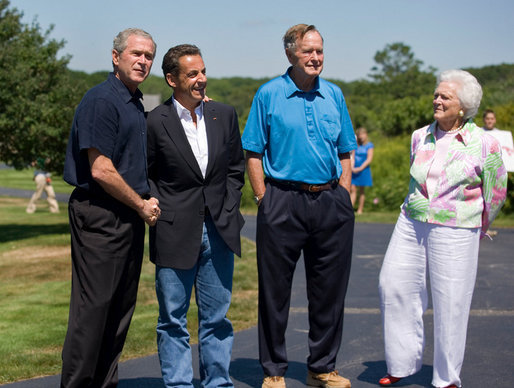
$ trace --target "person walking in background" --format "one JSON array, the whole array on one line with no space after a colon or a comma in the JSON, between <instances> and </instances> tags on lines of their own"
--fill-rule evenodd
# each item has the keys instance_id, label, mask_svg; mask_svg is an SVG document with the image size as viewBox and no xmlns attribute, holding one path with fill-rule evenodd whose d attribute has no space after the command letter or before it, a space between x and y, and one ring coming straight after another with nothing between
<instances>
[{"instance_id":1,"label":"person walking in background","mask_svg":"<svg viewBox=\"0 0 514 388\"><path fill-rule=\"evenodd\" d=\"M33 179L36 184L36 190L29 201L26 210L27 213L31 214L36 211L36 204L41 196L43 191L45 191L47 196L47 201L49 205L49 209L51 213L59 213L59 207L56 198L55 192L51 183L51 174L46 171L46 162L43 158L39 158L31 164L36 168Z\"/></svg>"},{"instance_id":2,"label":"person walking in background","mask_svg":"<svg viewBox=\"0 0 514 388\"><path fill-rule=\"evenodd\" d=\"M352 205L355 205L358 193L358 205L357 214L362 214L365 202L365 187L372 187L372 178L370 166L373 159L373 152L374 147L373 143L369 141L367 131L365 128L361 127L356 131L357 142L358 146L354 154L352 170L352 178L351 195Z\"/></svg>"},{"instance_id":3,"label":"person walking in background","mask_svg":"<svg viewBox=\"0 0 514 388\"><path fill-rule=\"evenodd\" d=\"M198 312L199 364L202 388L233 387L229 372L233 339L233 329L227 315L231 300L234 254L241 255L240 233L244 221L239 209L245 164L236 112L233 107L216 102L203 103L207 81L206 70L200 50L195 45L183 44L172 48L164 55L162 67L166 83L174 89L172 97L148 114L148 167L152 195L159 199L163 214L154 227L150 228L150 259L156 266L156 292L159 304L159 315L157 327L157 346L165 387L193 387L192 357L187 326L187 314L194 285Z\"/></svg>"},{"instance_id":4,"label":"person walking in background","mask_svg":"<svg viewBox=\"0 0 514 388\"><path fill-rule=\"evenodd\" d=\"M146 124L139 86L149 74L155 54L156 46L151 36L141 29L128 29L119 33L114 39L112 51L113 72L109 74L106 81L94 87L86 93L76 110L67 147L63 180L76 187L69 199L69 217L71 233L72 279L68 328L62 353L63 363L60 387L116 387L118 383L118 363L135 307L144 246L145 222L153 226L160 213L157 200L149 196L150 191L146 165Z\"/></svg>"},{"instance_id":5,"label":"person walking in background","mask_svg":"<svg viewBox=\"0 0 514 388\"><path fill-rule=\"evenodd\" d=\"M448 70L439 75L433 100L434 122L412 133L409 191L405 199L385 256L379 278L379 289L383 324L387 373L379 382L382 386L391 385L421 369L424 343L423 314L428 306L426 275L430 277L434 315L434 352L432 385L436 387L461 387L460 373L464 356L468 320L477 269L479 242L502 207L506 195L507 173L502 162L500 144L472 122L472 118L477 112L482 95L481 86L470 73L460 70Z\"/></svg>"},{"instance_id":6,"label":"person walking in background","mask_svg":"<svg viewBox=\"0 0 514 388\"><path fill-rule=\"evenodd\" d=\"M276 78L261 86L254 99L243 135L243 147L247 152L248 176L258 205L257 226L257 256L259 287L258 325L260 362L264 372L263 388L285 388L284 375L288 365L285 340L293 275L298 260L303 250L306 273L309 316L309 348L307 386L350 388L350 381L339 375L335 365L342 338L344 303L350 271L353 238L354 216L349 193L351 182L350 152L356 148L354 132L342 92L337 86L319 77L324 64L323 38L314 25L299 24L289 28L283 38L285 53L291 65L284 75Z\"/></svg>"}]
</instances>

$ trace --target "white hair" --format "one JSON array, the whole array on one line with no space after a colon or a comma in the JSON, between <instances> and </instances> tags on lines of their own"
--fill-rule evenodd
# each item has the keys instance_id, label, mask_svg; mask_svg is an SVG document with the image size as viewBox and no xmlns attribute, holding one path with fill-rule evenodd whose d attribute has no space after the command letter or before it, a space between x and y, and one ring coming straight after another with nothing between
<instances>
[{"instance_id":1,"label":"white hair","mask_svg":"<svg viewBox=\"0 0 514 388\"><path fill-rule=\"evenodd\" d=\"M482 89L476 78L468 72L463 70L446 70L438 75L436 85L438 85L442 82L449 82L457 84L457 95L464 112L464 121L475 116L479 108L482 96Z\"/></svg>"}]
</instances>

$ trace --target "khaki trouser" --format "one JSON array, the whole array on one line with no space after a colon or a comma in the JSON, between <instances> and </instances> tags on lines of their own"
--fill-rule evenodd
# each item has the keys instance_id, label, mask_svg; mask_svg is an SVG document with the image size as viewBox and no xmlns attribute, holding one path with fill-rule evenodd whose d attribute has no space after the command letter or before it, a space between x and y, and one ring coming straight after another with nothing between
<instances>
[{"instance_id":1,"label":"khaki trouser","mask_svg":"<svg viewBox=\"0 0 514 388\"><path fill-rule=\"evenodd\" d=\"M36 204L37 200L41 197L43 190L47 193L47 200L49 204L49 208L50 212L54 213L58 213L59 209L54 190L51 184L47 184L46 180L46 176L43 174L37 174L34 179L36 183L36 191L32 196L26 209L26 213L34 213L36 210Z\"/></svg>"}]
</instances>

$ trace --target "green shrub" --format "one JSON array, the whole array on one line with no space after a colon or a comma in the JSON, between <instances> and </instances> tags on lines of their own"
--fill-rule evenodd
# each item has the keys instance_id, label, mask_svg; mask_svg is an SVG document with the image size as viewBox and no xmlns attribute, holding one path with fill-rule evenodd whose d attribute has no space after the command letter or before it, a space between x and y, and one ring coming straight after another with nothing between
<instances>
[{"instance_id":1,"label":"green shrub","mask_svg":"<svg viewBox=\"0 0 514 388\"><path fill-rule=\"evenodd\" d=\"M404 135L396 137L382 137L374 138L371 132L370 139L374 144L374 157L371 165L371 169L373 180L373 186L366 191L366 198L365 211L378 210L387 210L391 211L398 210L408 192L410 155L410 135Z\"/></svg>"}]
</instances>

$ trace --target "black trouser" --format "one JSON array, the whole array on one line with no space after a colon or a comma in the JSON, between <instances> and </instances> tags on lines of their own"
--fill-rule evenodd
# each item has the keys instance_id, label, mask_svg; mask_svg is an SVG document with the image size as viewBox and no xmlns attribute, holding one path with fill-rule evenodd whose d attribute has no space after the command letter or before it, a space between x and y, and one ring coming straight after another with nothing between
<instances>
[{"instance_id":1,"label":"black trouser","mask_svg":"<svg viewBox=\"0 0 514 388\"><path fill-rule=\"evenodd\" d=\"M272 376L283 376L287 368L287 360L285 338L290 302L292 280L296 264L303 249L307 282L307 290L309 318L309 346L308 369L316 373L326 373L334 370L336 357L341 345L345 296L350 272L354 224L354 214L349 195L345 189L338 185L334 189L313 193L291 189L268 182L266 186L266 193L259 208L257 219L257 256L259 279L259 321L258 325L260 361L265 374Z\"/></svg>"},{"instance_id":2,"label":"black trouser","mask_svg":"<svg viewBox=\"0 0 514 388\"><path fill-rule=\"evenodd\" d=\"M109 197L95 197L77 188L71 195L69 203L69 215L71 234L72 272L72 285L68 328L62 354L63 360L61 387L88 387L101 388L118 386L118 363L135 306L144 246L144 223L134 210Z\"/></svg>"}]
</instances>

